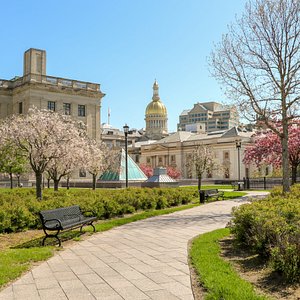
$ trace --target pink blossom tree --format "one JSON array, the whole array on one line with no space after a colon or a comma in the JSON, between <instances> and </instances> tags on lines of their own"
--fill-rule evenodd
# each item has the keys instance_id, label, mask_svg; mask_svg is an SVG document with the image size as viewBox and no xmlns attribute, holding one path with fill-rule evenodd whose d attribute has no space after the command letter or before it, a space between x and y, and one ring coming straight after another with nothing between
<instances>
[{"instance_id":1,"label":"pink blossom tree","mask_svg":"<svg viewBox=\"0 0 300 300\"><path fill-rule=\"evenodd\" d=\"M167 173L171 178L176 179L180 178L181 174L181 172L175 168L171 166L168 166L167 169Z\"/></svg>"},{"instance_id":2,"label":"pink blossom tree","mask_svg":"<svg viewBox=\"0 0 300 300\"><path fill-rule=\"evenodd\" d=\"M276 168L279 168L282 164L282 154L281 141L279 136L271 130L266 130L268 131L258 133L253 136L254 141L254 145L248 147L245 151L243 162L246 164L254 163L256 166L260 166L264 164L268 164L272 165ZM288 129L289 139L288 144L289 156L288 156L291 169L292 179L292 184L296 183L297 171L298 167L300 163L300 122L289 125ZM279 131L282 130L281 124L279 122L277 125Z\"/></svg>"},{"instance_id":3,"label":"pink blossom tree","mask_svg":"<svg viewBox=\"0 0 300 300\"><path fill-rule=\"evenodd\" d=\"M26 115L14 115L3 122L0 127L0 133L1 139L5 142L9 142L15 145L27 159L35 175L36 181L36 195L38 199L42 199L42 176L50 163L55 159L59 158L62 153L60 150L62 145L72 144L74 139L74 135L77 131L73 121L69 117L46 110L39 110L36 108L31 108Z\"/></svg>"},{"instance_id":4,"label":"pink blossom tree","mask_svg":"<svg viewBox=\"0 0 300 300\"><path fill-rule=\"evenodd\" d=\"M140 168L143 172L148 178L152 176L153 176L153 168L150 166L146 164L140 164L139 166Z\"/></svg>"}]
</instances>

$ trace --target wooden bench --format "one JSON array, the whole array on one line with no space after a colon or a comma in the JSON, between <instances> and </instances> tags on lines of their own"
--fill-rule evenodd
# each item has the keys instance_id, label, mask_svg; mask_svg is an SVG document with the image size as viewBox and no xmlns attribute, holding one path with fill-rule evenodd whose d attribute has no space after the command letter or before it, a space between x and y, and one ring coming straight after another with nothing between
<instances>
[{"instance_id":1,"label":"wooden bench","mask_svg":"<svg viewBox=\"0 0 300 300\"><path fill-rule=\"evenodd\" d=\"M215 198L217 200L221 197L223 201L224 199L224 192L222 191L217 190L219 189L209 189L207 190L203 190L204 194L204 197L207 201L210 198Z\"/></svg>"},{"instance_id":2,"label":"wooden bench","mask_svg":"<svg viewBox=\"0 0 300 300\"><path fill-rule=\"evenodd\" d=\"M59 246L61 246L61 241L57 235L63 230L69 230L81 227L80 228L80 231L82 231L82 226L89 225L93 227L93 231L95 232L95 228L93 224L92 224L97 218L93 216L85 216L86 212L82 212L78 205L77 205L49 210L44 210L39 213L42 224L43 230L46 236L44 238L41 245L44 245L45 241L48 237L53 237L57 239L59 243ZM47 232L49 232L55 231L54 235Z\"/></svg>"}]
</instances>

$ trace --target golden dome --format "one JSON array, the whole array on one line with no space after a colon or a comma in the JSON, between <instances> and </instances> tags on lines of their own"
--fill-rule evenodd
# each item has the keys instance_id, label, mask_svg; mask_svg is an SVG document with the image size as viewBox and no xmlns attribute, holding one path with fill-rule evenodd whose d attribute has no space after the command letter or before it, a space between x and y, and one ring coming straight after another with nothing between
<instances>
[{"instance_id":1,"label":"golden dome","mask_svg":"<svg viewBox=\"0 0 300 300\"><path fill-rule=\"evenodd\" d=\"M145 115L147 116L152 115L167 116L167 111L165 105L160 101L159 92L159 86L155 78L155 81L153 85L153 93L152 102L149 103L146 109Z\"/></svg>"},{"instance_id":2,"label":"golden dome","mask_svg":"<svg viewBox=\"0 0 300 300\"><path fill-rule=\"evenodd\" d=\"M158 115L165 116L167 115L167 111L165 105L159 100L155 100L148 104L145 114L146 116L151 115Z\"/></svg>"}]
</instances>

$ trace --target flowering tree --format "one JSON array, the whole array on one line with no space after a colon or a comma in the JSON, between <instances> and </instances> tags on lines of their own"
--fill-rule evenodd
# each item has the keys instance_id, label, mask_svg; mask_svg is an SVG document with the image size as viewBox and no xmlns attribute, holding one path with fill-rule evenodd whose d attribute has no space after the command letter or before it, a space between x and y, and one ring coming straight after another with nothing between
<instances>
[{"instance_id":1,"label":"flowering tree","mask_svg":"<svg viewBox=\"0 0 300 300\"><path fill-rule=\"evenodd\" d=\"M36 195L38 199L42 199L42 175L52 160L60 157L61 153L60 148L62 144L66 145L71 144L74 138L74 122L69 117L49 111L31 108L26 115L14 115L3 122L0 127L0 136L5 142L9 142L16 146L27 159L36 177Z\"/></svg>"},{"instance_id":2,"label":"flowering tree","mask_svg":"<svg viewBox=\"0 0 300 300\"><path fill-rule=\"evenodd\" d=\"M169 176L174 179L176 179L180 178L181 174L181 172L175 168L171 166L168 166L167 168L167 172L168 176Z\"/></svg>"},{"instance_id":3,"label":"flowering tree","mask_svg":"<svg viewBox=\"0 0 300 300\"><path fill-rule=\"evenodd\" d=\"M48 176L49 180L52 179L54 183L54 190L57 191L58 189L59 183L62 178L65 177L69 178L71 174L75 169L79 167L86 154L85 150L87 146L87 142L85 136L85 132L82 126L78 127L74 125L74 126L69 133L73 135L73 139L66 143L62 143L58 145L57 151L58 155L51 160L48 165L46 169Z\"/></svg>"},{"instance_id":4,"label":"flowering tree","mask_svg":"<svg viewBox=\"0 0 300 300\"><path fill-rule=\"evenodd\" d=\"M245 151L243 162L246 164L254 163L256 166L260 166L264 164L272 164L276 169L280 167L282 163L282 159L281 142L279 136L269 129L268 131L258 133L253 136L254 141L254 145L248 147ZM288 147L289 151L289 163L291 167L292 173L292 185L296 182L297 173L297 169L300 163L300 122L295 124L289 125L288 129L289 135ZM282 127L280 123L278 123L278 130L282 130Z\"/></svg>"},{"instance_id":5,"label":"flowering tree","mask_svg":"<svg viewBox=\"0 0 300 300\"><path fill-rule=\"evenodd\" d=\"M139 166L140 168L147 177L150 178L152 175L153 177L153 168L151 166L144 164L140 164Z\"/></svg>"},{"instance_id":6,"label":"flowering tree","mask_svg":"<svg viewBox=\"0 0 300 300\"><path fill-rule=\"evenodd\" d=\"M228 33L224 34L220 43L216 45L211 56L212 75L223 84L230 99L235 99L244 117L253 122L260 121L277 135L280 141L283 178L283 192L289 192L289 147L288 142L289 136L288 127L292 120L299 117L300 98L299 94L300 84L300 0L248 0L243 14L235 23L228 27ZM282 121L282 130L278 130L273 121L274 117Z\"/></svg>"},{"instance_id":7,"label":"flowering tree","mask_svg":"<svg viewBox=\"0 0 300 300\"><path fill-rule=\"evenodd\" d=\"M85 157L83 161L86 170L92 175L93 179L93 190L97 189L96 188L96 184L97 178L105 172L109 170L114 171L117 169L118 163L120 159L120 153L110 149L102 142L99 143L94 140L88 140L87 145Z\"/></svg>"},{"instance_id":8,"label":"flowering tree","mask_svg":"<svg viewBox=\"0 0 300 300\"><path fill-rule=\"evenodd\" d=\"M7 144L3 145L3 143L0 149L0 172L8 173L9 174L10 182L10 187L12 190L13 186L13 174L16 174L18 178L18 187L20 184L19 180L20 174L21 174L26 172L27 166L26 160L18 148L11 144Z\"/></svg>"},{"instance_id":9,"label":"flowering tree","mask_svg":"<svg viewBox=\"0 0 300 300\"><path fill-rule=\"evenodd\" d=\"M198 188L200 194L201 184L204 171L205 172L209 173L217 167L217 164L214 159L214 155L213 151L211 147L206 145L199 145L195 147L195 149L188 156L186 165L189 173L191 174L194 170L196 174L196 176L198 180Z\"/></svg>"}]
</instances>

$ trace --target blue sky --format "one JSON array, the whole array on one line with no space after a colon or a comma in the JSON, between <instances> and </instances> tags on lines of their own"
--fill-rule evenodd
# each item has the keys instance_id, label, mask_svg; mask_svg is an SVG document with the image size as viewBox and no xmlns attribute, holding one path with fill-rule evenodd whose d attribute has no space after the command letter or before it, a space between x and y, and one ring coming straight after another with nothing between
<instances>
[{"instance_id":1,"label":"blue sky","mask_svg":"<svg viewBox=\"0 0 300 300\"><path fill-rule=\"evenodd\" d=\"M146 106L151 101L153 81L156 77L160 87L160 96L168 111L168 123L169 131L175 131L179 114L185 109L192 108L194 103L209 101L227 101L217 82L209 75L207 59L214 45L227 30L227 25L234 20L243 11L245 0L98 0L74 1L68 0L35 1L33 0L1 1L0 22L1 41L0 54L0 79L10 79L23 73L23 52L31 47L47 50L47 75L100 83L101 89L106 95L103 99L101 114L102 122L107 122L108 106L111 111L111 125L120 128L126 123L132 128L140 128L145 127L144 115Z\"/></svg>"}]
</instances>

